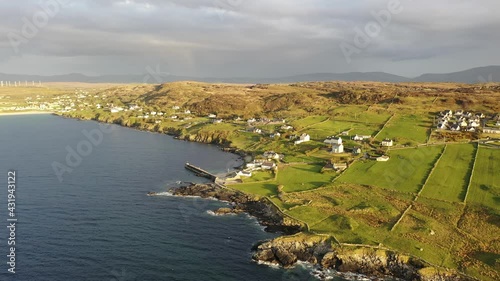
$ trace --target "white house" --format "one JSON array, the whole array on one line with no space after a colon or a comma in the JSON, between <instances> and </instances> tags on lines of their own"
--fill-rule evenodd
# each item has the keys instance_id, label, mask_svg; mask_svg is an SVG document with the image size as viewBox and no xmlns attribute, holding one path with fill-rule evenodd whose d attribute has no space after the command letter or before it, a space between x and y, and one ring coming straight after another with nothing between
<instances>
[{"instance_id":1,"label":"white house","mask_svg":"<svg viewBox=\"0 0 500 281\"><path fill-rule=\"evenodd\" d=\"M474 121L470 121L469 124L470 127L474 127L475 128L480 126L479 123L479 122Z\"/></svg>"},{"instance_id":2,"label":"white house","mask_svg":"<svg viewBox=\"0 0 500 281\"><path fill-rule=\"evenodd\" d=\"M303 134L299 137L299 140L295 141L295 144L299 144L301 143L310 141L310 135L309 135L305 133Z\"/></svg>"},{"instance_id":3,"label":"white house","mask_svg":"<svg viewBox=\"0 0 500 281\"><path fill-rule=\"evenodd\" d=\"M110 109L111 113L117 113L123 111L123 108L119 107L113 107Z\"/></svg>"},{"instance_id":4,"label":"white house","mask_svg":"<svg viewBox=\"0 0 500 281\"><path fill-rule=\"evenodd\" d=\"M270 137L273 138L280 137L281 135L278 131L277 133L271 134Z\"/></svg>"},{"instance_id":5,"label":"white house","mask_svg":"<svg viewBox=\"0 0 500 281\"><path fill-rule=\"evenodd\" d=\"M391 158L388 156L384 156L386 155L378 157L375 159L379 162L386 162Z\"/></svg>"},{"instance_id":6,"label":"white house","mask_svg":"<svg viewBox=\"0 0 500 281\"><path fill-rule=\"evenodd\" d=\"M253 131L253 133L261 134L262 132L262 130L258 128L254 128Z\"/></svg>"},{"instance_id":7,"label":"white house","mask_svg":"<svg viewBox=\"0 0 500 281\"><path fill-rule=\"evenodd\" d=\"M372 138L370 137L372 136L364 135L355 135L353 138L353 140L358 141L362 141L368 139Z\"/></svg>"},{"instance_id":8,"label":"white house","mask_svg":"<svg viewBox=\"0 0 500 281\"><path fill-rule=\"evenodd\" d=\"M356 147L354 148L353 149L353 154L358 155L362 153L362 151L360 147Z\"/></svg>"},{"instance_id":9,"label":"white house","mask_svg":"<svg viewBox=\"0 0 500 281\"><path fill-rule=\"evenodd\" d=\"M388 147L392 147L393 145L393 140L391 139L384 139L381 144L382 144L382 146Z\"/></svg>"},{"instance_id":10,"label":"white house","mask_svg":"<svg viewBox=\"0 0 500 281\"><path fill-rule=\"evenodd\" d=\"M337 144L339 145L343 143L342 138L340 137L328 137L328 138L324 140L324 143L331 144Z\"/></svg>"},{"instance_id":11,"label":"white house","mask_svg":"<svg viewBox=\"0 0 500 281\"><path fill-rule=\"evenodd\" d=\"M268 161L270 162L266 162L262 163L261 167L263 168L261 169L267 170L271 170L275 168L276 167L276 163L272 162Z\"/></svg>"},{"instance_id":12,"label":"white house","mask_svg":"<svg viewBox=\"0 0 500 281\"><path fill-rule=\"evenodd\" d=\"M263 154L264 157L268 159L273 159L277 160L280 159L280 155L277 153L273 151L268 151Z\"/></svg>"},{"instance_id":13,"label":"white house","mask_svg":"<svg viewBox=\"0 0 500 281\"><path fill-rule=\"evenodd\" d=\"M338 154L343 153L344 153L344 147L342 143L339 144L335 143L333 144L332 145L332 153Z\"/></svg>"},{"instance_id":14,"label":"white house","mask_svg":"<svg viewBox=\"0 0 500 281\"><path fill-rule=\"evenodd\" d=\"M242 177L251 177L252 175L252 173L248 171L238 171L236 174L237 176Z\"/></svg>"},{"instance_id":15,"label":"white house","mask_svg":"<svg viewBox=\"0 0 500 281\"><path fill-rule=\"evenodd\" d=\"M185 109L184 114L191 114L191 111L190 110L186 110Z\"/></svg>"},{"instance_id":16,"label":"white house","mask_svg":"<svg viewBox=\"0 0 500 281\"><path fill-rule=\"evenodd\" d=\"M346 169L347 169L348 166L347 163L333 163L333 169L337 171L342 171Z\"/></svg>"},{"instance_id":17,"label":"white house","mask_svg":"<svg viewBox=\"0 0 500 281\"><path fill-rule=\"evenodd\" d=\"M282 128L280 129L285 130L293 130L293 127L288 125L284 125L280 127Z\"/></svg>"},{"instance_id":18,"label":"white house","mask_svg":"<svg viewBox=\"0 0 500 281\"><path fill-rule=\"evenodd\" d=\"M213 119L217 118L217 115L213 114L209 114L208 117L208 118L212 118Z\"/></svg>"}]
</instances>

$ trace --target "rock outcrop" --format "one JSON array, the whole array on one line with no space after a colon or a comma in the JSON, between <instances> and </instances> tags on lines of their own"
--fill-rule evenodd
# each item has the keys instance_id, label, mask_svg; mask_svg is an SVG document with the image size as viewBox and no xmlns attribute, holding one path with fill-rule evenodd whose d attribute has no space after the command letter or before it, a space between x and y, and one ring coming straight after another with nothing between
<instances>
[{"instance_id":1,"label":"rock outcrop","mask_svg":"<svg viewBox=\"0 0 500 281\"><path fill-rule=\"evenodd\" d=\"M304 226L301 223L284 215L272 204L266 198L261 198L253 197L237 191L221 187L216 184L191 184L191 185L179 187L172 190L173 195L180 196L198 196L204 198L214 198L222 201L226 201L232 203L232 208L228 208L216 210L214 213L219 214L238 213L245 212L257 218L257 219L261 225L265 226L265 230L271 232L280 232L286 234L294 234L300 232Z\"/></svg>"},{"instance_id":2,"label":"rock outcrop","mask_svg":"<svg viewBox=\"0 0 500 281\"><path fill-rule=\"evenodd\" d=\"M437 269L427 264L416 258L386 250L359 247L355 248L351 247L341 247L336 245L327 237L312 235L294 235L296 236L280 237L270 241L261 242L254 247L255 254L253 256L254 260L262 263L273 264L285 267L292 267L299 261L307 262L318 265L323 269L333 269L342 273L356 273L372 277L377 277L381 278L390 277L395 277L403 280L420 281L467 281L475 279L464 276L452 271L446 271L441 269Z\"/></svg>"}]
</instances>

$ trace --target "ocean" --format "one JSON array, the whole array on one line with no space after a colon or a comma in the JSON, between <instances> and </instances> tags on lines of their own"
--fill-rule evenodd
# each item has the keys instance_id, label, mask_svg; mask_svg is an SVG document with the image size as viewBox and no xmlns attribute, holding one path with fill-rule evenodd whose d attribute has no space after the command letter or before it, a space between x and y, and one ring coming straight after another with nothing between
<instances>
[{"instance_id":1,"label":"ocean","mask_svg":"<svg viewBox=\"0 0 500 281\"><path fill-rule=\"evenodd\" d=\"M208 211L226 205L221 202L196 198L183 198L168 196L147 197L147 191L164 192L179 181L204 181L184 169L184 163L189 162L215 173L221 173L242 163L239 156L222 152L217 146L179 141L169 136L87 121L72 120L50 115L28 115L24 116L0 116L0 170L3 184L0 190L0 280L46 280L50 281L85 280L127 281L136 280L315 280L303 266L287 270L257 264L251 261L251 248L257 241L272 238L278 235L264 232L255 219L245 215L213 217ZM12 231L7 228L9 218L16 218L15 227L15 273L9 272L10 247L7 240ZM15 171L15 202L14 217L9 217L8 202L8 171Z\"/></svg>"}]
</instances>

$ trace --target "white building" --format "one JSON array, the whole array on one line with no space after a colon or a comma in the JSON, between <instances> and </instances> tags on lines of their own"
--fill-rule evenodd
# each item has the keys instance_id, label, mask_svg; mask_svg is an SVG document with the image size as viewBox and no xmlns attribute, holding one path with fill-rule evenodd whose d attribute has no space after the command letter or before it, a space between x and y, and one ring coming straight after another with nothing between
<instances>
[{"instance_id":1,"label":"white building","mask_svg":"<svg viewBox=\"0 0 500 281\"><path fill-rule=\"evenodd\" d=\"M305 142L309 142L310 140L310 135L309 135L305 133L303 134L298 138L300 139L294 142L295 144L299 144Z\"/></svg>"},{"instance_id":2,"label":"white building","mask_svg":"<svg viewBox=\"0 0 500 281\"><path fill-rule=\"evenodd\" d=\"M381 144L383 145L381 146L388 147L392 147L393 145L393 140L391 139L384 139Z\"/></svg>"}]
</instances>

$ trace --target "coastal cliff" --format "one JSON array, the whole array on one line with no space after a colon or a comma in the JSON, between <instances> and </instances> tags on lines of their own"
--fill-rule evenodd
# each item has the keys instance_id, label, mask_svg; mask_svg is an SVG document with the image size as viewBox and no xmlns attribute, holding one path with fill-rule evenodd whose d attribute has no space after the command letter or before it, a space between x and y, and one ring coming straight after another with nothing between
<instances>
[{"instance_id":1,"label":"coastal cliff","mask_svg":"<svg viewBox=\"0 0 500 281\"><path fill-rule=\"evenodd\" d=\"M298 261L307 262L318 266L322 269L333 269L338 272L343 273L357 273L367 276L380 278L395 277L403 280L420 281L471 281L475 279L458 274L455 272L436 268L416 258L400 254L392 251L370 248L352 247L341 246L332 241L332 239L326 236L299 234L298 235L281 237L272 240L259 243L254 248L253 260L262 263L278 265L286 268L293 267Z\"/></svg>"},{"instance_id":2,"label":"coastal cliff","mask_svg":"<svg viewBox=\"0 0 500 281\"><path fill-rule=\"evenodd\" d=\"M341 273L357 273L367 276L380 278L395 277L403 280L426 281L470 281L475 280L452 271L448 271L434 267L416 258L383 249L344 246L336 244L331 237L303 233L304 227L301 222L292 219L283 214L271 203L265 198L253 197L243 193L211 183L209 184L193 184L172 189L171 192L176 196L198 196L202 198L213 198L231 203L231 207L218 209L213 212L218 215L224 215L244 212L256 217L260 224L264 226L266 231L283 233L287 235L272 240L259 242L253 248L254 253L253 260L260 263L276 265L286 268L293 267L299 262L306 262L318 266L323 270L332 269Z\"/></svg>"}]
</instances>

